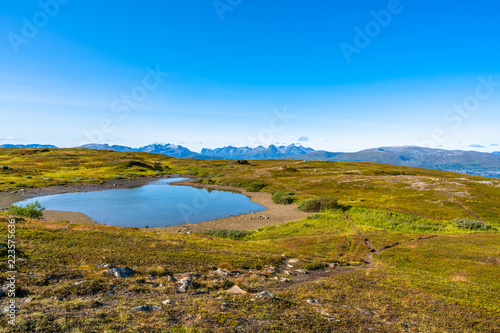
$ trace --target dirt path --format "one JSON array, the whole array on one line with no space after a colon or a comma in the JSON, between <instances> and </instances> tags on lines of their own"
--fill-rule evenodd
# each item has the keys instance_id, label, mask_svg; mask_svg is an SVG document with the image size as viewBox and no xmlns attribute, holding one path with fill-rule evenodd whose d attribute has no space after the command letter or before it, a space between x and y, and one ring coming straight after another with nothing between
<instances>
[{"instance_id":1,"label":"dirt path","mask_svg":"<svg viewBox=\"0 0 500 333\"><path fill-rule=\"evenodd\" d=\"M465 207L445 188L441 188L442 191L449 197L450 201L457 205L458 206L462 209L469 213L469 214L477 219L482 221L485 222L482 218L470 210Z\"/></svg>"}]
</instances>

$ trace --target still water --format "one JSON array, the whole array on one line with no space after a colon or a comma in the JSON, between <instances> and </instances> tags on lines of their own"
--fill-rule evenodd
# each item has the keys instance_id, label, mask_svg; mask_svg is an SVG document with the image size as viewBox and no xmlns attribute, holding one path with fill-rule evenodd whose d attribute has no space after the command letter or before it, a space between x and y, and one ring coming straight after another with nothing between
<instances>
[{"instance_id":1,"label":"still water","mask_svg":"<svg viewBox=\"0 0 500 333\"><path fill-rule=\"evenodd\" d=\"M201 189L188 186L168 185L172 183L187 180L182 178L170 178L159 180L147 185L133 188L79 193L69 193L36 197L16 203L16 205L24 205L38 200L47 210L53 210L77 212L85 214L97 222L110 225L133 227L157 227L179 225L185 223L195 223L244 213L259 212L266 208L253 202L248 197L240 194L224 191Z\"/></svg>"}]
</instances>

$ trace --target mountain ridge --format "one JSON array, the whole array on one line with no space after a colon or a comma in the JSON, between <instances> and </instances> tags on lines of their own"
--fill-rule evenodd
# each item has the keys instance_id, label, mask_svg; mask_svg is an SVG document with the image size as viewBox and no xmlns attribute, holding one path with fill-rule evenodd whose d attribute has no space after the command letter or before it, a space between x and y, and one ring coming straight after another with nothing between
<instances>
[{"instance_id":1,"label":"mountain ridge","mask_svg":"<svg viewBox=\"0 0 500 333\"><path fill-rule=\"evenodd\" d=\"M247 159L251 160L270 159L285 159L333 161L372 162L456 172L466 174L497 178L500 178L500 152L486 153L474 151L437 149L413 146L393 146L373 148L350 153L340 152L330 152L292 144L285 146L271 145L267 147L260 146L253 148L228 146L213 149L203 148L199 154L180 145L155 143L143 147L135 148L117 145L99 144L88 144L74 148L97 149L119 151L132 151L154 153L179 158L189 158L210 160L215 159ZM1 145L0 147L35 148L57 148L56 146L31 144L32 145Z\"/></svg>"}]
</instances>

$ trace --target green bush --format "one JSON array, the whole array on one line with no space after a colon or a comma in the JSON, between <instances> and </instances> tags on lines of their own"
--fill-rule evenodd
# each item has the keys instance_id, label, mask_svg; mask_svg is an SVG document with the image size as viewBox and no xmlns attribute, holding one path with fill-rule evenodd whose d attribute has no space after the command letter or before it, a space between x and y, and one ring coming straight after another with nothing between
<instances>
[{"instance_id":1,"label":"green bush","mask_svg":"<svg viewBox=\"0 0 500 333\"><path fill-rule=\"evenodd\" d=\"M198 178L198 179L191 180L190 183L202 183L203 181L203 179L202 178Z\"/></svg>"},{"instance_id":2,"label":"green bush","mask_svg":"<svg viewBox=\"0 0 500 333\"><path fill-rule=\"evenodd\" d=\"M32 218L37 218L41 217L44 209L46 208L41 206L41 204L37 201L33 202L35 203L27 204L25 207L13 205L9 207L8 213L17 216Z\"/></svg>"},{"instance_id":3,"label":"green bush","mask_svg":"<svg viewBox=\"0 0 500 333\"><path fill-rule=\"evenodd\" d=\"M252 233L252 231L229 230L227 230L229 229L215 229L211 230L207 230L203 232L202 233L202 234L215 237L222 238L237 240L241 239L248 235Z\"/></svg>"},{"instance_id":4,"label":"green bush","mask_svg":"<svg viewBox=\"0 0 500 333\"><path fill-rule=\"evenodd\" d=\"M17 188L32 188L35 186L31 184L20 183L16 183L15 186Z\"/></svg>"},{"instance_id":5,"label":"green bush","mask_svg":"<svg viewBox=\"0 0 500 333\"><path fill-rule=\"evenodd\" d=\"M305 212L318 212L323 211L329 209L336 209L340 207L338 203L338 199L332 196L325 197L321 197L312 199L308 199L303 201L298 205L298 209Z\"/></svg>"},{"instance_id":6,"label":"green bush","mask_svg":"<svg viewBox=\"0 0 500 333\"><path fill-rule=\"evenodd\" d=\"M291 196L295 194L292 192L279 191L275 191L274 193L273 191L272 198L273 202L274 202L278 204L291 204L293 201L293 197Z\"/></svg>"},{"instance_id":7,"label":"green bush","mask_svg":"<svg viewBox=\"0 0 500 333\"><path fill-rule=\"evenodd\" d=\"M491 225L485 222L478 220L469 219L465 218L457 218L453 221L455 225L455 226L462 229L477 230L487 230L491 229Z\"/></svg>"},{"instance_id":8,"label":"green bush","mask_svg":"<svg viewBox=\"0 0 500 333\"><path fill-rule=\"evenodd\" d=\"M251 183L247 186L246 185L246 190L250 192L257 192L259 191L267 185L265 182L256 181Z\"/></svg>"}]
</instances>

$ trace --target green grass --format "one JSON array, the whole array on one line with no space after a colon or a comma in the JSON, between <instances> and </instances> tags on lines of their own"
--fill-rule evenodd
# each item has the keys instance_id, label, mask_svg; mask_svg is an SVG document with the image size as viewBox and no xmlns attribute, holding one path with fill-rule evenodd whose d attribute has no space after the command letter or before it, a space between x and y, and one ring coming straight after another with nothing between
<instances>
[{"instance_id":1,"label":"green grass","mask_svg":"<svg viewBox=\"0 0 500 333\"><path fill-rule=\"evenodd\" d=\"M212 236L214 237L231 239L236 240L242 239L246 236L252 233L251 231L231 230L223 229L214 229L210 230L207 230L202 233L205 235Z\"/></svg>"}]
</instances>

